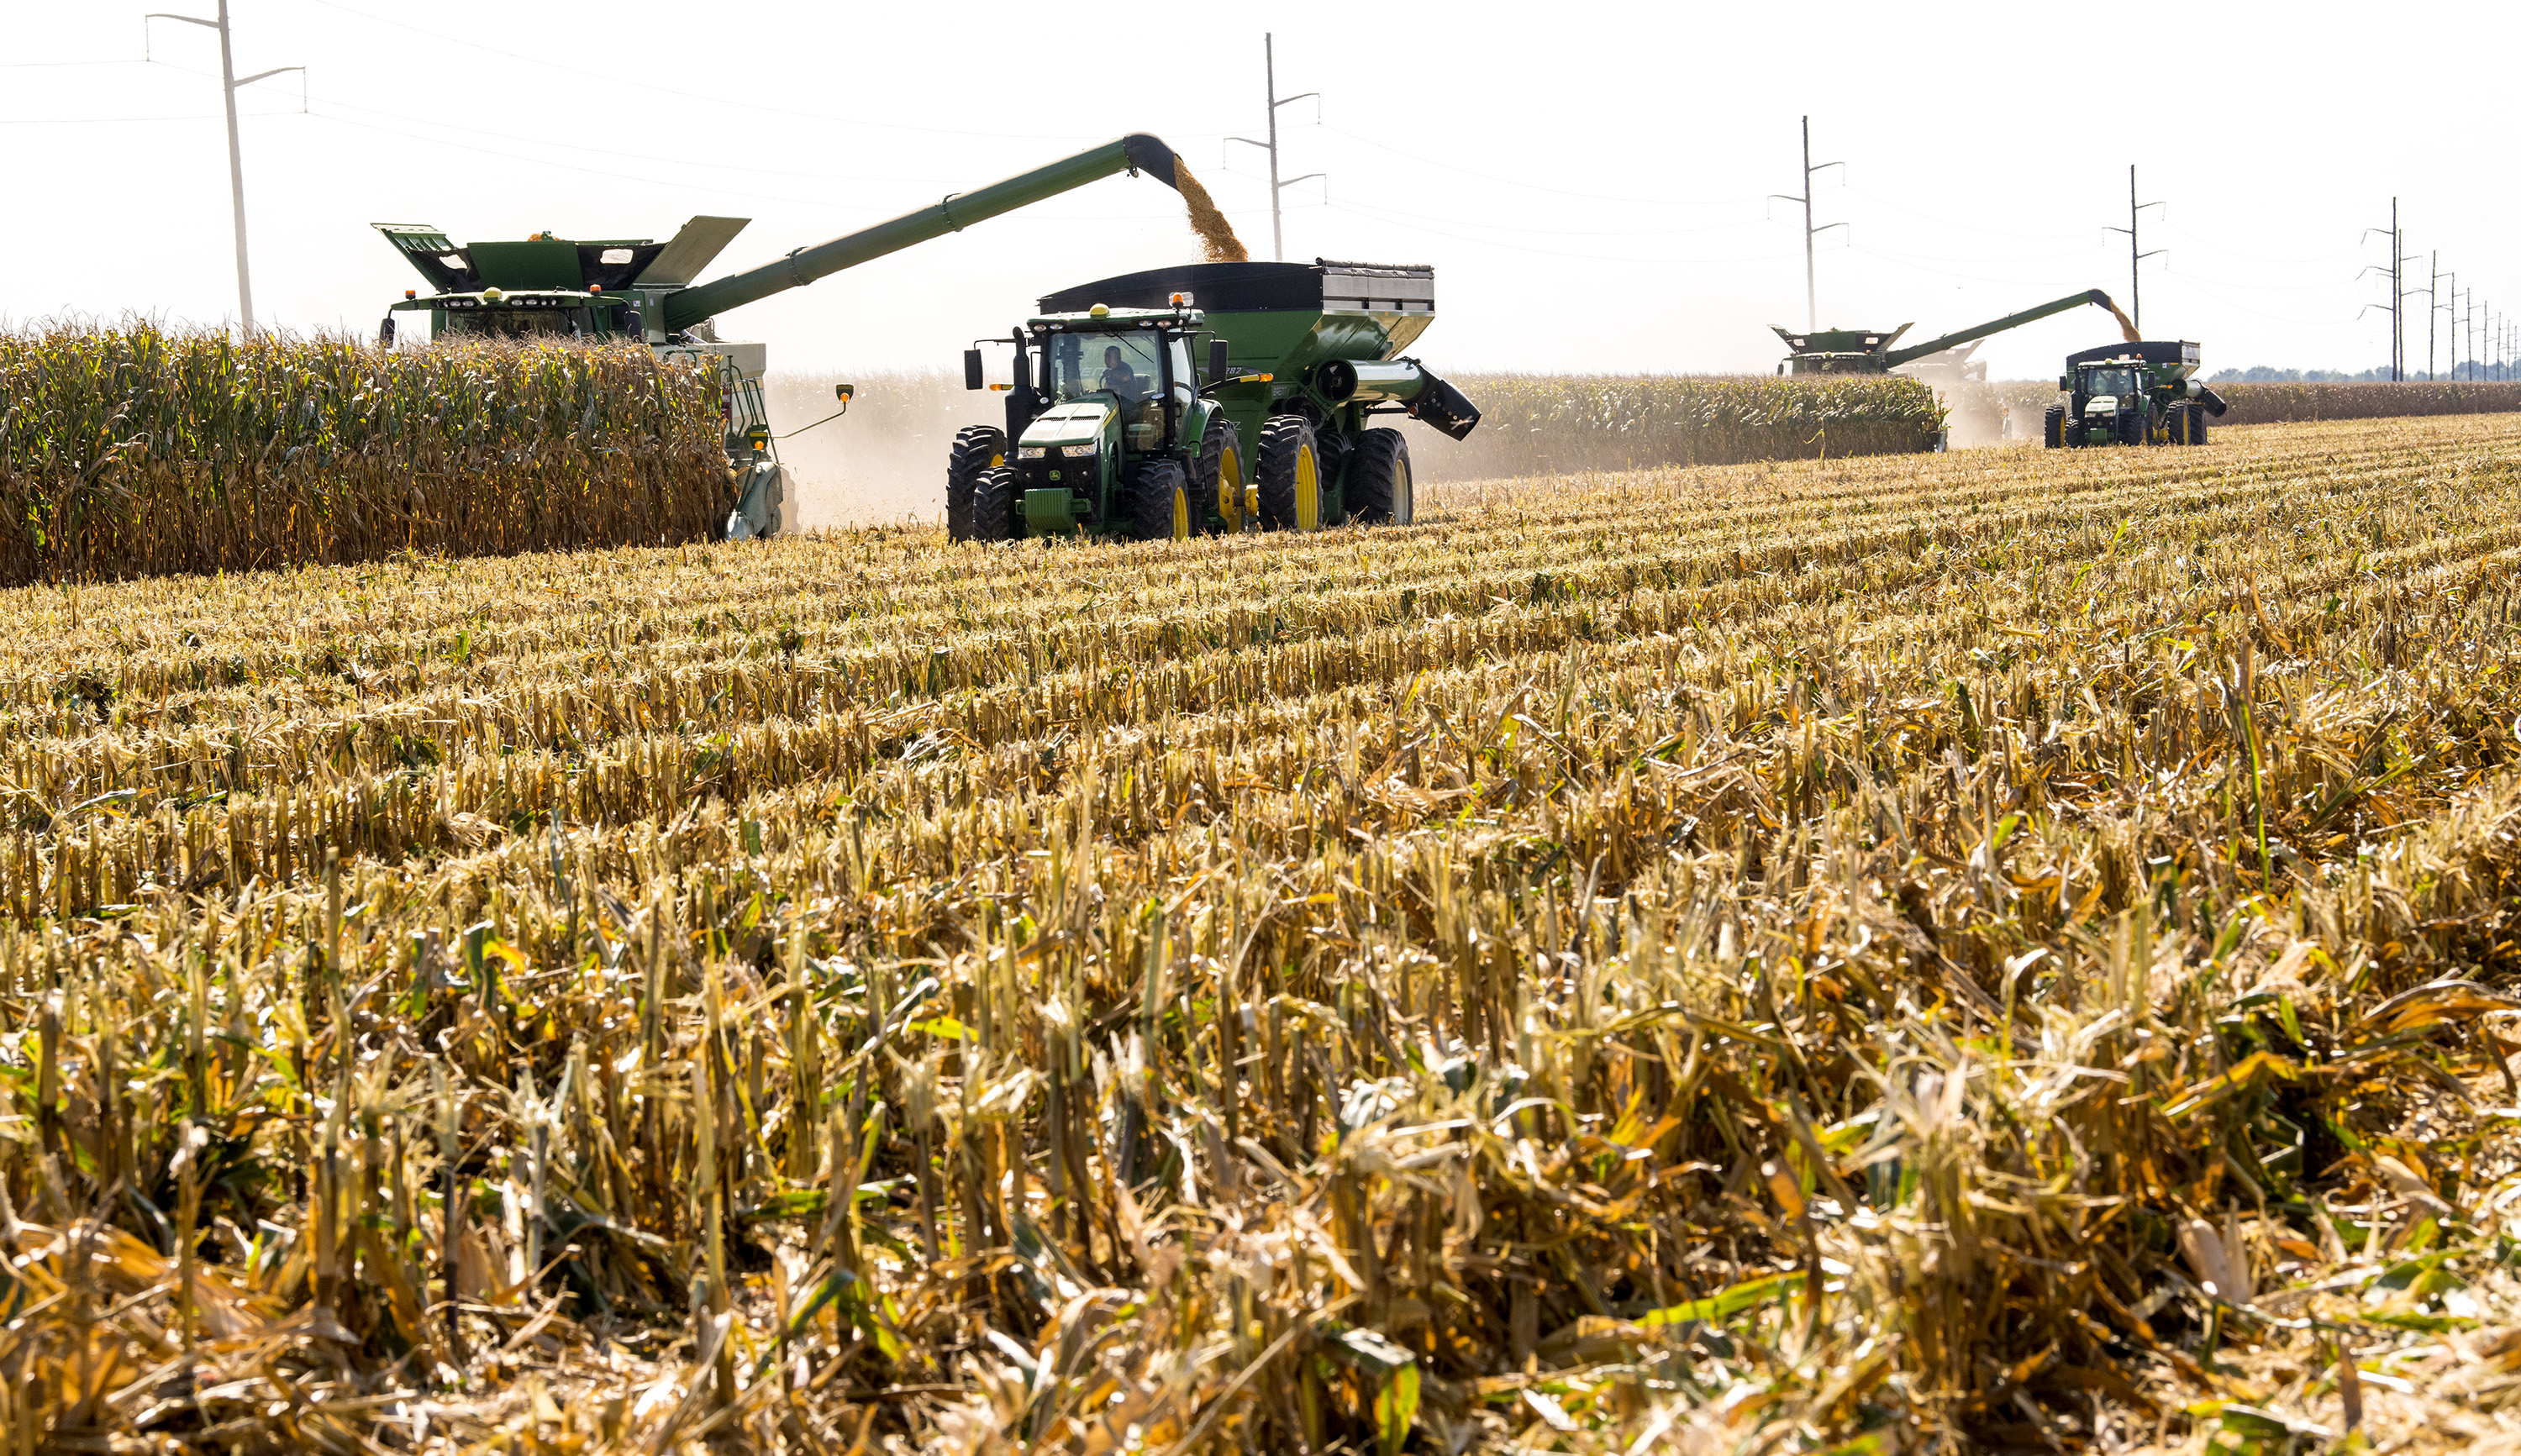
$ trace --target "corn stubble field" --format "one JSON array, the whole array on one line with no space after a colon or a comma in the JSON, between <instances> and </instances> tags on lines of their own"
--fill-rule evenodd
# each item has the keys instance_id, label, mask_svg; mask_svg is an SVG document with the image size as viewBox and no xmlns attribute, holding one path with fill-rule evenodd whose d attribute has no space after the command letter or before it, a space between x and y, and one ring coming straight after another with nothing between
<instances>
[{"instance_id":1,"label":"corn stubble field","mask_svg":"<svg viewBox=\"0 0 2521 1456\"><path fill-rule=\"evenodd\" d=\"M6 1052L0 1440L10 1450L2086 1450L2460 1446L2511 1428L2521 1364L2512 1081L2496 1017L2514 1012L2516 418L2497 417L2224 432L2208 451L1997 451L1562 478L1432 494L1416 528L1133 546L950 548L937 531L331 569L0 595L0 1021Z\"/></svg>"}]
</instances>

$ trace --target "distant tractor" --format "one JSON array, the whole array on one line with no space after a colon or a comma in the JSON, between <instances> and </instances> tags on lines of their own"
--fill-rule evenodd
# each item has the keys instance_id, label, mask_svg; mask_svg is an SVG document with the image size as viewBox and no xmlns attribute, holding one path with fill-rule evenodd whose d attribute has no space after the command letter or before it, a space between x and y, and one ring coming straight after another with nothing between
<instances>
[{"instance_id":1,"label":"distant tractor","mask_svg":"<svg viewBox=\"0 0 2521 1456\"><path fill-rule=\"evenodd\" d=\"M988 541L1058 534L1115 535L1156 539L1259 528L1309 531L1344 523L1408 524L1414 518L1414 485L1405 439L1397 429L1371 427L1374 416L1407 415L1458 440L1477 427L1480 411L1457 389L1401 353L1434 321L1432 269L1325 261L1197 263L1095 281L1039 299L1040 312L1012 334L1014 362L1004 426L972 426L957 432L947 466L948 531L955 539ZM965 354L966 386L984 388L985 362L978 347Z\"/></svg>"},{"instance_id":2,"label":"distant tractor","mask_svg":"<svg viewBox=\"0 0 2521 1456\"><path fill-rule=\"evenodd\" d=\"M2049 406L2044 416L2044 443L2048 449L2110 445L2206 444L2209 419L2225 413L2226 401L2194 376L2200 366L2199 345L2192 341L2153 341L2110 344L2070 354L2058 388L2070 396L2070 404Z\"/></svg>"}]
</instances>

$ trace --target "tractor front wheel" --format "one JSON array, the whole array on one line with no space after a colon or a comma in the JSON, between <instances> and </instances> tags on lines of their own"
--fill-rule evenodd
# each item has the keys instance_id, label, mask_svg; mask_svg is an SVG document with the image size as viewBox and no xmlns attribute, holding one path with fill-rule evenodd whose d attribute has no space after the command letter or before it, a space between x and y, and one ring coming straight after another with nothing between
<instances>
[{"instance_id":1,"label":"tractor front wheel","mask_svg":"<svg viewBox=\"0 0 2521 1456\"><path fill-rule=\"evenodd\" d=\"M1409 525L1414 520L1414 488L1405 439L1398 430L1376 429L1364 432L1350 459L1347 496L1352 507L1352 516L1367 523Z\"/></svg>"},{"instance_id":2,"label":"tractor front wheel","mask_svg":"<svg viewBox=\"0 0 2521 1456\"><path fill-rule=\"evenodd\" d=\"M1130 507L1135 535L1142 540L1186 540L1193 534L1189 478L1183 467L1174 460L1154 460L1140 466L1132 478Z\"/></svg>"},{"instance_id":3,"label":"tractor front wheel","mask_svg":"<svg viewBox=\"0 0 2521 1456\"><path fill-rule=\"evenodd\" d=\"M1263 427L1259 454L1259 495L1262 527L1309 532L1321 529L1321 458L1312 426L1300 415L1271 416Z\"/></svg>"},{"instance_id":4,"label":"tractor front wheel","mask_svg":"<svg viewBox=\"0 0 2521 1456\"><path fill-rule=\"evenodd\" d=\"M975 536L974 508L979 478L983 472L1004 466L1008 451L1004 432L995 427L978 426L959 430L950 448L945 496L948 538L958 541L988 538Z\"/></svg>"},{"instance_id":5,"label":"tractor front wheel","mask_svg":"<svg viewBox=\"0 0 2521 1456\"><path fill-rule=\"evenodd\" d=\"M1015 471L1002 465L984 469L975 477L972 489L969 534L965 539L983 542L996 542L1016 539L1018 535L1018 518L1023 492Z\"/></svg>"},{"instance_id":6,"label":"tractor front wheel","mask_svg":"<svg viewBox=\"0 0 2521 1456\"><path fill-rule=\"evenodd\" d=\"M2065 441L2064 433L2065 412L2064 407L2051 405L2045 409L2043 417L2043 432L2044 447L2052 449L2064 447Z\"/></svg>"}]
</instances>

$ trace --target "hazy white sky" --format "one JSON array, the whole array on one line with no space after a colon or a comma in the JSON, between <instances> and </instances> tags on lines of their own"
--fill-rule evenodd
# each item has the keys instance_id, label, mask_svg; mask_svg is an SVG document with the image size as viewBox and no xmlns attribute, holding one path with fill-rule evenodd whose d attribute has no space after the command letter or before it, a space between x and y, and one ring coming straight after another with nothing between
<instances>
[{"instance_id":1,"label":"hazy white sky","mask_svg":"<svg viewBox=\"0 0 2521 1456\"><path fill-rule=\"evenodd\" d=\"M2385 236L2396 193L2418 290L2433 253L2485 302L2521 308L2512 123L2493 72L2521 27L2510 5L2324 6L2230 3L2115 11L2069 5L1002 5L328 0L233 0L239 72L306 66L252 87L244 130L256 307L267 324L365 332L415 278L366 224L434 222L457 238L665 236L698 211L753 216L720 267L746 266L1135 129L1174 144L1262 257L1270 237L1261 153L1224 140L1262 128L1261 26L1275 26L1280 91L1323 93L1282 109L1283 170L1329 175L1286 190L1286 254L1435 264L1441 319L1417 351L1438 369L1765 371L1782 352L1765 325L1804 323L1802 209L1765 195L1798 191L1798 116L1811 113L1818 176L1819 264L1820 322L1942 333L2094 285L2126 297L2128 164L2138 163L2144 213L2146 334L2202 341L2209 369L2254 364L2358 369L2387 362ZM217 0L76 0L0 7L0 182L15 205L0 266L0 320L139 312L215 322L236 309L215 35L159 21L141 65L148 3L205 14ZM1002 332L1047 290L1192 256L1172 193L1123 176L727 315L721 334L769 341L774 370L947 365L973 336ZM1985 351L1998 378L2053 375L2062 352L2115 336L2086 309L2000 338ZM2408 299L2410 362L2423 369L2427 298Z\"/></svg>"}]
</instances>

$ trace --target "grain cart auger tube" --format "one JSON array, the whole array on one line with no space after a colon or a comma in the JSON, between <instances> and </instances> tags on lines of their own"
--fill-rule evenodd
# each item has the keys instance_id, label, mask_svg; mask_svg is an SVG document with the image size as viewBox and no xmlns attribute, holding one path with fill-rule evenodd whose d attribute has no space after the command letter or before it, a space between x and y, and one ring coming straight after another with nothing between
<instances>
[{"instance_id":1,"label":"grain cart auger tube","mask_svg":"<svg viewBox=\"0 0 2521 1456\"><path fill-rule=\"evenodd\" d=\"M1456 388L1401 353L1434 321L1432 269L1317 260L1312 264L1247 262L1190 264L1091 282L1041 298L1040 313L995 343L1014 346L1008 393L1004 426L971 426L958 433L947 465L947 522L955 540L989 540L1075 532L1159 538L1260 527L1313 530L1348 520L1404 524L1414 520L1414 488L1406 441L1397 429L1368 427L1372 416L1407 414L1458 440L1479 424L1479 410ZM966 386L984 388L987 361L978 347L965 357Z\"/></svg>"},{"instance_id":2,"label":"grain cart auger tube","mask_svg":"<svg viewBox=\"0 0 2521 1456\"><path fill-rule=\"evenodd\" d=\"M777 260L706 283L694 283L749 219L696 216L670 240L570 241L539 232L523 241L456 245L435 226L377 224L432 288L392 304L380 331L380 343L393 344L398 313L427 312L433 338L640 340L664 358L685 359L715 374L731 478L729 538L768 536L782 528L787 477L777 460L761 391L767 352L761 343L719 341L713 316L1123 171L1146 174L1178 191L1176 159L1170 148L1153 135L1134 134L817 245L794 250ZM837 390L846 411L851 387Z\"/></svg>"},{"instance_id":3,"label":"grain cart auger tube","mask_svg":"<svg viewBox=\"0 0 2521 1456\"><path fill-rule=\"evenodd\" d=\"M2206 444L2209 418L2224 414L2226 402L2195 376L2201 364L2199 344L2182 341L2138 341L2091 348L2069 355L2058 387L2071 402L2047 408L2044 421L2044 445L2049 448L2112 445Z\"/></svg>"}]
</instances>

